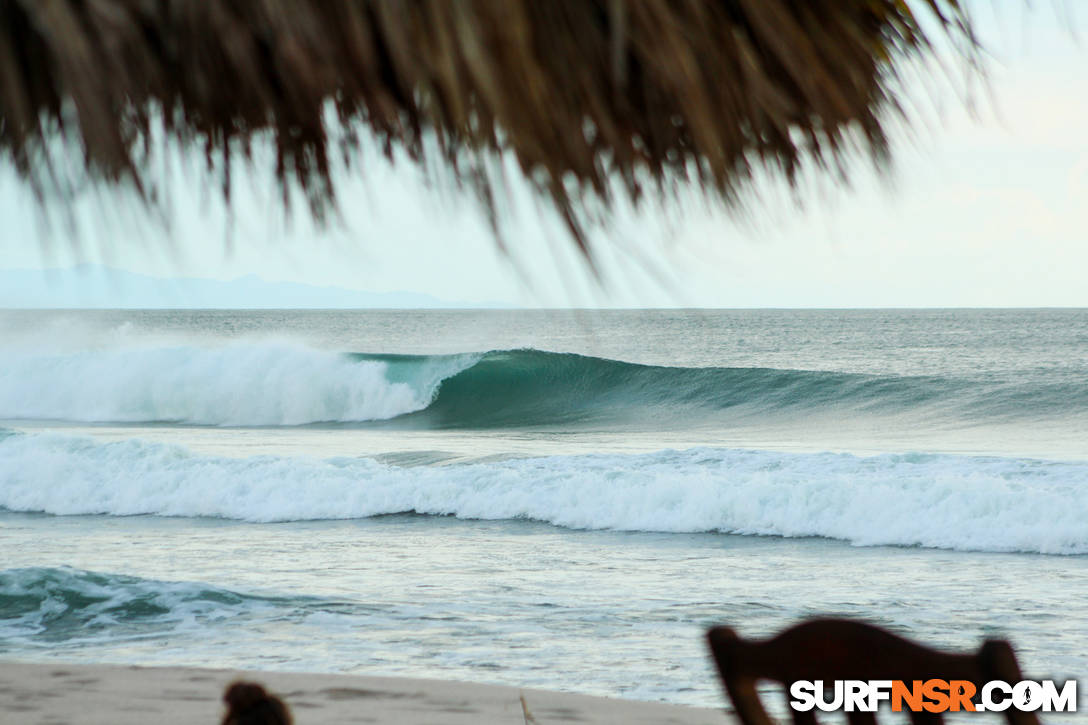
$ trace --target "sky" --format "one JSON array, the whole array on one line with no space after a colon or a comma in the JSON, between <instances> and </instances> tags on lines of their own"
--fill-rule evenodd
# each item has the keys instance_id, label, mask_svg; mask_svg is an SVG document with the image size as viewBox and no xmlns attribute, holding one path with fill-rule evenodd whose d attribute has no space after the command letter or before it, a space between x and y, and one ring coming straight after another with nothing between
<instances>
[{"instance_id":1,"label":"sky","mask_svg":"<svg viewBox=\"0 0 1088 725\"><path fill-rule=\"evenodd\" d=\"M301 212L285 221L271 175L255 171L237 190L234 212L228 215L196 158L173 155L167 178L169 228L153 220L126 196L89 189L76 202L79 244L73 245L63 224L44 225L42 211L9 167L0 169L0 269L53 268L89 262L160 277L200 277L223 280L254 274L266 279L379 292L413 291L467 305L479 303L542 307L942 307L1088 306L1088 38L1088 18L1075 14L1079 3L979 0L973 8L988 59L985 78L966 83L962 63L952 60L903 91L915 109L912 129L894 135L895 165L889 177L878 177L863 158L853 164L850 188L817 177L792 194L775 180L758 180L742 215L704 203L696 190L668 208L621 209L612 227L594 234L604 281L597 283L573 253L553 215L511 174L512 215L506 226L512 257L499 252L475 199L440 184L434 189L410 163L388 163L372 149L364 149L362 172L338 178L342 218L328 228L318 228Z\"/></svg>"}]
</instances>

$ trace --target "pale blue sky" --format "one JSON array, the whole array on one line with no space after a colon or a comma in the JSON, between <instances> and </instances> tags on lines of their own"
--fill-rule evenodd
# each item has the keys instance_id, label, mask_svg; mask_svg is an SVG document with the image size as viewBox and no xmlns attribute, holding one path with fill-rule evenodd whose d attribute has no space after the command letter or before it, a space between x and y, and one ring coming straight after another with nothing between
<instances>
[{"instance_id":1,"label":"pale blue sky","mask_svg":"<svg viewBox=\"0 0 1088 725\"><path fill-rule=\"evenodd\" d=\"M253 273L265 278L377 291L408 290L466 302L490 300L545 306L865 307L880 306L1088 306L1088 50L1077 32L1088 30L1074 3L1035 3L1031 10L1018 0L976 2L983 41L993 56L988 66L989 95L976 84L974 117L964 109L962 68L950 61L951 78L932 77L909 91L922 108L915 132L897 137L897 166L891 180L877 180L862 161L856 164L852 189L841 189L825 179L805 186L800 209L779 184L761 184L743 222L692 197L676 207L621 213L615 226L598 239L608 286L597 288L565 244L561 229L514 178L512 197L520 210L508 226L517 268L498 253L481 214L470 196L426 188L419 173L407 164L389 165L373 152L365 158L364 175L341 179L342 225L319 231L300 213L286 228L271 178L260 172L240 187L232 232L213 188L205 188L197 160L185 160L191 169L171 175L172 242L129 201L118 205L116 195L84 195L77 212L83 229L80 253L74 253L59 225L44 239L33 199L7 168L0 171L0 268L54 267L88 260L147 274L225 279Z\"/></svg>"}]
</instances>

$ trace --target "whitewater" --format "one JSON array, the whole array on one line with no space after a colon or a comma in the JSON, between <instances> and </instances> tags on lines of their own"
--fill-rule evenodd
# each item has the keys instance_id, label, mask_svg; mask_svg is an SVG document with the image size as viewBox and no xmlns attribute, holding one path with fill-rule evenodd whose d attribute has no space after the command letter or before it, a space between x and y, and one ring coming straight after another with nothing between
<instances>
[{"instance_id":1,"label":"whitewater","mask_svg":"<svg viewBox=\"0 0 1088 725\"><path fill-rule=\"evenodd\" d=\"M529 519L574 529L831 537L862 545L915 545L966 550L1088 554L1088 464L938 455L886 455L863 458L847 454L800 454L703 448L638 455L549 456L481 463L404 467L363 457L320 459L267 456L236 458L200 456L180 446L129 441L105 443L72 436L10 434L0 439L0 507L9 511L72 515L211 517L263 522L347 519L406 513L477 519Z\"/></svg>"},{"instance_id":2,"label":"whitewater","mask_svg":"<svg viewBox=\"0 0 1088 725\"><path fill-rule=\"evenodd\" d=\"M90 422L167 422L214 425L297 425L316 422L358 422L390 418L427 407L445 371L433 371L433 381L419 380L416 386L387 380L385 362L361 360L287 344L259 343L218 347L153 347L57 354L7 352L0 373L0 417L23 419L49 419ZM456 372L461 355L446 361L451 372Z\"/></svg>"},{"instance_id":3,"label":"whitewater","mask_svg":"<svg viewBox=\"0 0 1088 725\"><path fill-rule=\"evenodd\" d=\"M0 656L33 660L203 665L441 677L715 706L721 698L702 651L701 631L722 622L757 636L821 613L862 617L931 643L964 648L995 634L1011 637L1033 676L1076 676L1088 664L1088 466L1088 312L1079 310L783 311L170 311L0 312Z\"/></svg>"}]
</instances>

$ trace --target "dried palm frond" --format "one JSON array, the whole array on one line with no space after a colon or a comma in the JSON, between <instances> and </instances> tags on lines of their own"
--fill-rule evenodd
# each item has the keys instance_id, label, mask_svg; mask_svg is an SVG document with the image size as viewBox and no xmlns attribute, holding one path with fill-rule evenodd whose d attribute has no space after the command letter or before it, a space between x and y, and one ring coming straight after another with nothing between
<instances>
[{"instance_id":1,"label":"dried palm frond","mask_svg":"<svg viewBox=\"0 0 1088 725\"><path fill-rule=\"evenodd\" d=\"M647 192L667 198L681 181L695 182L726 201L734 201L756 165L763 164L792 181L805 159L838 167L853 136L880 162L888 152L885 124L896 105L889 86L898 64L931 48L924 25L973 44L967 13L957 0L313 0L0 0L0 151L40 194L51 176L49 145L62 138L82 148L80 164L94 180L131 182L147 199L154 185L145 163L154 125L161 122L170 138L200 145L210 162L222 166L228 200L231 155L249 154L254 138L270 136L276 151L275 171L285 193L296 182L319 219L334 201L331 125L350 133L365 129L390 153L398 146L423 165L435 155L494 212L496 190L488 167L499 154L510 154L534 188L551 201L587 257L586 223L591 209L610 209L617 188L637 203Z\"/></svg>"}]
</instances>

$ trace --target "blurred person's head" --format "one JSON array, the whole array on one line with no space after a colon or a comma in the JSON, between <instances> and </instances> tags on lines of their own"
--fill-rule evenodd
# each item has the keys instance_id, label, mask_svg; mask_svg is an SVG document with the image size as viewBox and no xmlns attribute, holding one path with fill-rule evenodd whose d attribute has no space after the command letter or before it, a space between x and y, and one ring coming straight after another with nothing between
<instances>
[{"instance_id":1,"label":"blurred person's head","mask_svg":"<svg viewBox=\"0 0 1088 725\"><path fill-rule=\"evenodd\" d=\"M266 692L261 685L248 682L237 682L229 685L222 697L227 706L227 711L220 725L293 725L290 711L281 699Z\"/></svg>"}]
</instances>

